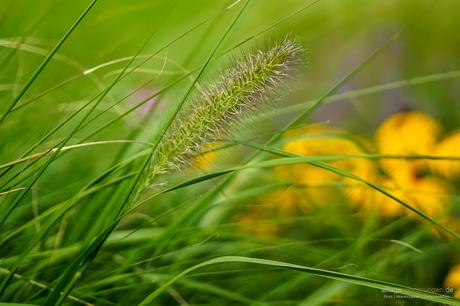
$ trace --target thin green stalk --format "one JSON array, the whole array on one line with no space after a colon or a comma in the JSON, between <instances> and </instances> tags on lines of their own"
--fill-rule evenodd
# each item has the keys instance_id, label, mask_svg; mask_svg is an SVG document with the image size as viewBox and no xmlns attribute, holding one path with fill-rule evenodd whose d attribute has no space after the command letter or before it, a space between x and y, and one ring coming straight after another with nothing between
<instances>
[{"instance_id":1,"label":"thin green stalk","mask_svg":"<svg viewBox=\"0 0 460 306\"><path fill-rule=\"evenodd\" d=\"M56 53L72 33L93 7L97 2L99 0L93 0L90 4L74 23L50 52L43 62L42 62L26 83L12 102L7 108L5 112L0 115L0 126L11 111L20 100L43 70Z\"/></svg>"}]
</instances>

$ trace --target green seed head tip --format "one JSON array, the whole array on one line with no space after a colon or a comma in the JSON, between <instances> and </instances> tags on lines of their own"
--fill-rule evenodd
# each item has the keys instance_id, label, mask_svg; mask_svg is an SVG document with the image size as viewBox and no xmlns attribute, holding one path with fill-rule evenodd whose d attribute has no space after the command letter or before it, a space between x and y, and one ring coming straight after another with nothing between
<instances>
[{"instance_id":1,"label":"green seed head tip","mask_svg":"<svg viewBox=\"0 0 460 306\"><path fill-rule=\"evenodd\" d=\"M164 136L157 149L153 161L153 176L171 167L176 167L190 160L191 156L196 155L205 144L226 134L232 124L240 121L266 105L273 96L283 88L285 83L291 76L295 67L298 63L302 48L292 40L286 39L282 42L274 45L267 50L259 50L237 61L228 69L222 75L214 84L200 91L196 97L187 103L179 113L176 119Z\"/></svg>"}]
</instances>

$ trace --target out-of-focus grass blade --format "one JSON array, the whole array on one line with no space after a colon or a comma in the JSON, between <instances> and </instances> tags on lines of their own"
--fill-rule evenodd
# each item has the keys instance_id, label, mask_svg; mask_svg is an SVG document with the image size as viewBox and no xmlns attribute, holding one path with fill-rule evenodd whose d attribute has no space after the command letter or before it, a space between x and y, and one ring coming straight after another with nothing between
<instances>
[{"instance_id":1,"label":"out-of-focus grass blade","mask_svg":"<svg viewBox=\"0 0 460 306\"><path fill-rule=\"evenodd\" d=\"M460 236L456 233L435 220L421 211L373 183L366 180L353 174L333 166L324 162L334 160L354 158L383 157L388 157L388 155L373 154L353 155L321 156L302 156L266 146L247 143L243 144L271 154L279 155L285 157L265 161L247 164L210 173L179 184L165 190L155 195L154 196L192 185L201 182L223 175L251 168L267 168L305 163L315 166L334 173L357 181L363 183L397 202L426 220L437 226L456 239L460 241ZM458 160L457 156L450 159ZM435 159L437 157L425 156ZM400 158L401 156L396 156Z\"/></svg>"},{"instance_id":2,"label":"out-of-focus grass blade","mask_svg":"<svg viewBox=\"0 0 460 306\"><path fill-rule=\"evenodd\" d=\"M202 182L227 174L247 169L262 168L270 168L278 166L282 166L306 163L311 164L321 162L360 158L365 159L400 159L415 160L419 159L442 160L460 160L460 157L443 157L427 155L408 156L400 155L376 154L344 155L332 155L310 156L302 156L288 153L288 152L272 148L252 144L251 147L255 147L266 152L283 156L283 158L251 163L226 169L220 170L200 176L178 184L164 190L154 196L193 185ZM334 172L338 170L332 169L325 169ZM342 172L340 175L345 176Z\"/></svg>"},{"instance_id":3,"label":"out-of-focus grass blade","mask_svg":"<svg viewBox=\"0 0 460 306\"><path fill-rule=\"evenodd\" d=\"M216 264L235 263L239 263L254 264L295 270L325 278L332 279L351 284L382 290L382 294L385 292L398 294L447 305L460 305L460 301L448 296L426 292L418 289L364 277L327 270L300 265L279 261L248 257L238 256L223 256L206 261L185 270L180 273L176 276L165 283L146 297L142 302L137 305L142 306L150 305L156 298L175 282L189 273L200 268Z\"/></svg>"},{"instance_id":4,"label":"out-of-focus grass blade","mask_svg":"<svg viewBox=\"0 0 460 306\"><path fill-rule=\"evenodd\" d=\"M0 301L0 306L40 306L36 304L31 304L15 303L1 303Z\"/></svg>"},{"instance_id":5,"label":"out-of-focus grass blade","mask_svg":"<svg viewBox=\"0 0 460 306\"><path fill-rule=\"evenodd\" d=\"M56 286L46 300L44 306L51 306L60 305L64 297L68 294L86 266L95 258L98 252L110 234L118 223L120 219L118 218L113 223L90 243L87 247L83 249L75 259L63 273ZM166 125L166 130L171 125L180 108L184 103L198 80L201 76L212 58L222 43L245 10L249 3L249 0L247 0L225 32L216 44L205 63L181 101L176 111L171 117L169 121ZM164 134L157 135L158 136L151 154L146 160L140 168L133 182L127 195L119 209L120 214L131 199L142 176L144 171L148 165L150 157L154 151Z\"/></svg>"},{"instance_id":6,"label":"out-of-focus grass blade","mask_svg":"<svg viewBox=\"0 0 460 306\"><path fill-rule=\"evenodd\" d=\"M0 228L12 212L27 193L55 159L61 150L86 121L92 113L105 97L121 79L127 69L129 68L136 58L148 44L157 32L161 24L161 20L154 28L137 52L135 56L131 58L120 73L110 84L104 91L102 95L98 96L97 99L92 106L79 122L75 128L70 132L54 151L51 156L41 168L24 190L13 202L0 217ZM5 280L0 289L1 293L6 285ZM97 0L94 0L91 6L86 10L88 11Z\"/></svg>"},{"instance_id":7,"label":"out-of-focus grass blade","mask_svg":"<svg viewBox=\"0 0 460 306\"><path fill-rule=\"evenodd\" d=\"M303 110L282 129L265 142L266 145L271 145L277 142L280 138L283 132L292 128L298 125L316 109L323 104L325 100L350 80L362 69L369 63L381 52L389 45L398 38L402 30L400 30L386 40L354 68L339 81L332 86L309 107ZM172 232L184 221L190 219L190 215L194 215L196 211L201 211L207 204L212 202L228 184L230 184L234 177L232 173L224 179L206 193L198 202L179 218L169 226ZM257 152L248 158L244 163L247 164L254 160L260 158L259 152Z\"/></svg>"},{"instance_id":8,"label":"out-of-focus grass blade","mask_svg":"<svg viewBox=\"0 0 460 306\"><path fill-rule=\"evenodd\" d=\"M30 87L35 80L40 74L54 55L60 48L76 28L93 7L97 2L99 0L93 0L90 4L70 28L64 35L54 48L51 50L49 54L40 65L33 74L6 110L0 117L0 124L3 122L10 112L20 100Z\"/></svg>"},{"instance_id":9,"label":"out-of-focus grass blade","mask_svg":"<svg viewBox=\"0 0 460 306\"><path fill-rule=\"evenodd\" d=\"M387 83L354 90L347 91L343 93L332 95L325 99L324 103L328 103L370 95L387 91L434 82L445 80L460 78L460 70L447 71L447 72L431 74ZM309 108L318 103L318 99L314 99L307 101L285 106L278 107L274 110L263 113L254 118L257 120L266 119L286 114L298 112Z\"/></svg>"}]
</instances>

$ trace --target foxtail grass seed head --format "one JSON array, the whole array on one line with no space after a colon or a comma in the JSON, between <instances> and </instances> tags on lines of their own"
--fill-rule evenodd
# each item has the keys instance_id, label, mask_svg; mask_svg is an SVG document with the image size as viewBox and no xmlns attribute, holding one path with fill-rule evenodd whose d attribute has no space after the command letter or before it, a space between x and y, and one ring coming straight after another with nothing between
<instances>
[{"instance_id":1,"label":"foxtail grass seed head","mask_svg":"<svg viewBox=\"0 0 460 306\"><path fill-rule=\"evenodd\" d=\"M264 51L260 50L239 60L230 68L226 70L214 84L200 91L199 95L190 101L181 109L173 123L160 142L154 155L149 174L147 185L160 173L168 169L183 165L199 152L204 145L226 134L232 124L239 122L259 110L268 103L283 86L292 74L299 61L299 55L303 49L294 42L287 39L282 42L273 46L268 50Z\"/></svg>"}]
</instances>

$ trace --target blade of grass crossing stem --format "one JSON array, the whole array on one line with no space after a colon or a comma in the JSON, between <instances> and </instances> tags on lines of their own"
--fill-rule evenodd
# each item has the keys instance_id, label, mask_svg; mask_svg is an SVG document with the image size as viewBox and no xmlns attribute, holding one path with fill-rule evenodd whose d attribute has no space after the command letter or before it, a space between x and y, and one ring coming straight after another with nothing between
<instances>
[{"instance_id":1,"label":"blade of grass crossing stem","mask_svg":"<svg viewBox=\"0 0 460 306\"><path fill-rule=\"evenodd\" d=\"M185 36L200 27L209 22L220 15L219 13L199 23L172 40L168 43L152 54L144 60L139 64L135 66L124 74L121 79L123 79L132 73L137 69L156 56L160 52L164 50L169 46L178 41ZM31 99L16 107L11 111L14 111L25 106L30 103L37 100L42 97L51 92L62 87L63 86L80 77L87 75L87 73L82 73L78 74L71 78L45 91ZM228 6L225 10L229 9Z\"/></svg>"},{"instance_id":2,"label":"blade of grass crossing stem","mask_svg":"<svg viewBox=\"0 0 460 306\"><path fill-rule=\"evenodd\" d=\"M256 34L252 35L249 37L234 45L220 54L214 58L219 58L222 56L227 54L247 42L267 32L283 22L297 15L307 9L318 3L321 0L317 0L304 6L290 14L284 17L278 21L261 31ZM125 113L120 115L109 122L100 128L95 131L85 138L86 140L92 137L100 132L127 115L129 113L141 106L136 105L130 109ZM210 21L220 15L220 14L204 21L198 25L193 28L195 28L204 24ZM195 69L186 75L185 75L180 79L184 79L193 73L198 71L198 69ZM177 38L170 43L167 44L169 45L178 40ZM140 104L146 103L149 100L145 99L147 100L141 102ZM182 34L179 38L186 34L183 35ZM189 31L185 32L189 33Z\"/></svg>"},{"instance_id":3,"label":"blade of grass crossing stem","mask_svg":"<svg viewBox=\"0 0 460 306\"><path fill-rule=\"evenodd\" d=\"M381 154L342 155L336 155L304 156L291 154L285 151L268 147L252 144L245 142L246 146L267 152L268 153L280 155L288 158L269 160L260 162L256 162L221 170L203 175L175 185L152 196L149 199L168 192L186 187L202 182L227 174L247 169L274 167L282 165L291 165L303 163L323 162L328 161L334 161L346 159L350 159L363 158L370 159L393 158L400 159L402 156L397 156ZM434 156L428 156L423 158L425 159L441 160L445 158L438 158ZM447 157L446 160L459 160L459 157ZM410 159L416 159L411 157ZM421 158L415 158L418 159L423 159Z\"/></svg>"},{"instance_id":4,"label":"blade of grass crossing stem","mask_svg":"<svg viewBox=\"0 0 460 306\"><path fill-rule=\"evenodd\" d=\"M378 186L373 183L366 180L351 173L338 168L331 165L320 160L313 160L309 162L306 162L316 167L321 168L328 171L354 180L363 183L369 187L390 198L397 202L401 205L415 213L424 219L430 222L434 225L438 227L457 240L460 240L460 236L452 230L441 224L428 215L421 211L387 191ZM257 149L263 151L273 154L294 158L304 158L303 156L295 154L290 153L285 151L264 146L257 145L246 143L245 144ZM315 157L318 158L319 156Z\"/></svg>"},{"instance_id":5,"label":"blade of grass crossing stem","mask_svg":"<svg viewBox=\"0 0 460 306\"><path fill-rule=\"evenodd\" d=\"M412 86L449 79L458 78L460 77L460 70L449 71L449 72L434 74L383 84L350 91L344 93L331 96L324 101L326 103L338 101L345 99L374 94L403 87ZM191 74L190 73L173 82L153 95L142 101L138 104L112 120L86 137L82 142L94 136L112 124L118 121L143 105L152 98L162 93L177 83ZM318 100L311 100L280 108L275 111L267 112L255 117L254 120L261 120L261 119L274 117L282 114L298 112L307 107L311 107ZM12 165L6 164L0 166L0 169L7 167L9 168L1 174L0 177L10 170L10 167L14 165L12 161ZM91 123L96 118L92 118L80 128L82 129ZM35 146L32 149L32 150L48 138L46 137ZM23 155L22 159L30 153L30 150ZM1 189L5 189L5 187L10 181L3 185ZM29 167L27 167L20 172L22 173ZM12 179L16 178L19 173L17 175L11 178ZM101 112L98 116L102 114Z\"/></svg>"},{"instance_id":6,"label":"blade of grass crossing stem","mask_svg":"<svg viewBox=\"0 0 460 306\"><path fill-rule=\"evenodd\" d=\"M103 99L109 91L113 88L120 78L140 53L150 41L156 33L160 26L161 20L150 34L142 46L138 50L135 56L128 62L124 68L117 77L107 88L104 92L80 121L70 134L65 137L65 138L59 145L45 164L44 164L36 175L23 191L13 202L7 209L5 214L1 216L0 223L0 228L11 213L32 187L38 179L45 171L48 167L54 160L62 149L78 130L81 126L91 114L97 106ZM15 269L11 269L11 272L9 276L5 278L1 285L0 290L0 296L4 292L9 282L12 278L15 271ZM57 303L57 300L53 301Z\"/></svg>"},{"instance_id":7,"label":"blade of grass crossing stem","mask_svg":"<svg viewBox=\"0 0 460 306\"><path fill-rule=\"evenodd\" d=\"M14 274L23 261L26 259L35 246L37 244L45 238L48 232L57 221L68 211L84 197L90 194L96 190L101 189L96 186L92 187L98 181L93 181L82 192L77 194L70 199L62 203L55 206L42 214L46 215L45 216L49 215L49 219L44 222L40 230L25 247L23 252L19 258L15 262L10 269L10 272L8 276L4 281L5 285L5 289L9 281L10 281L9 277ZM10 235L0 242L2 245L14 237L14 235ZM131 174L122 178L122 180L126 179L133 176L133 174ZM112 185L106 182L105 186L100 186L103 188ZM112 182L118 183L119 181L116 180Z\"/></svg>"},{"instance_id":8,"label":"blade of grass crossing stem","mask_svg":"<svg viewBox=\"0 0 460 306\"><path fill-rule=\"evenodd\" d=\"M61 298L71 291L71 288L76 282L75 276L80 275L86 266L90 264L95 257L107 238L116 226L120 220L121 213L132 197L141 178L144 171L147 167L154 150L153 149L151 154L145 161L138 173L133 183L129 192L119 210L119 215L116 220L99 235L84 249L64 272L63 276L59 280L53 291L49 295L45 302L45 306L53 306L57 305ZM246 8L250 0L247 0L231 24L216 45L216 46L203 66L203 68L195 79L180 105L182 105L201 75L211 59L226 37ZM161 139L162 135L159 136L156 145L157 145ZM171 121L174 119L175 115L174 116Z\"/></svg>"},{"instance_id":9,"label":"blade of grass crossing stem","mask_svg":"<svg viewBox=\"0 0 460 306\"><path fill-rule=\"evenodd\" d=\"M182 188L201 182L205 181L227 174L232 174L239 171L252 168L269 168L284 165L291 165L305 163L321 168L325 170L354 180L360 182L392 199L444 231L456 239L460 241L460 236L456 233L438 222L423 212L415 208L391 193L372 183L360 177L324 162L339 159L355 158L358 156L350 155L324 156L311 156L307 157L287 152L282 150L261 145L253 144L245 142L239 142L239 143L267 153L283 156L283 158L251 163L222 170L207 174L187 181L179 184L160 192L157 195ZM364 157L367 155L363 155L359 157ZM376 157L380 155L374 155Z\"/></svg>"},{"instance_id":10,"label":"blade of grass crossing stem","mask_svg":"<svg viewBox=\"0 0 460 306\"><path fill-rule=\"evenodd\" d=\"M177 37L172 40L168 43L159 49L146 59L132 69L123 74L120 79L121 80L126 77L131 73L144 64L149 60L171 45L196 29L212 20L217 17L226 10L230 8L228 7L221 12L201 22ZM29 154L37 147L44 142L55 133L59 130L65 125L79 113L88 106L96 99L104 93L102 92L82 106L77 112L75 112L65 120L58 126L51 131L25 153L20 157L23 158ZM86 140L92 137L112 124L118 121L148 101L146 98L143 102L130 109L116 118L95 131L88 136L84 138ZM192 74L192 71L178 80L174 81L163 90L164 91ZM87 123L79 128L78 131L80 130L96 119L100 114L94 118L90 119ZM7 173L12 168L9 168L0 174L0 177ZM154 96L161 94L158 91ZM19 173L13 178L17 177L21 173ZM123 99L118 102L121 102L125 99ZM2 186L3 189L6 186Z\"/></svg>"},{"instance_id":11,"label":"blade of grass crossing stem","mask_svg":"<svg viewBox=\"0 0 460 306\"><path fill-rule=\"evenodd\" d=\"M460 69L446 72L426 75L377 85L354 90L347 91L343 93L332 95L325 99L324 103L334 102L346 99L350 99L374 94L406 87L419 85L427 83L435 82L444 80L460 78ZM286 114L299 112L306 108L308 108L317 103L318 98L313 100L311 100L280 107L275 110L266 112L255 117L254 120L258 120L270 118Z\"/></svg>"},{"instance_id":12,"label":"blade of grass crossing stem","mask_svg":"<svg viewBox=\"0 0 460 306\"><path fill-rule=\"evenodd\" d=\"M308 4L288 15L261 31L241 41L217 56L220 57L237 48L243 44L268 31L285 21L295 16L319 2L320 0ZM136 69L144 64L153 57L166 48L186 35L194 30L218 17L221 13L230 8L231 7L227 7L219 13L201 22L174 39L142 62L138 65L134 67L134 69L126 72L121 78L122 80ZM121 119L145 103L149 101L149 99L145 99L145 100L112 120L87 136L83 141L87 140ZM72 115L60 125L51 131L21 157L22 158L26 156L30 153L39 145L45 141L67 123L93 101L91 100L78 111ZM172 86L190 75L195 71L199 71L197 69L184 76L180 79L170 84L171 86L167 86L168 88ZM79 129L82 129L96 119L101 113L99 115L91 119ZM9 168L0 175L0 177L7 173L11 169ZM123 99L118 102L121 102L125 99ZM159 94L158 91L155 96Z\"/></svg>"},{"instance_id":13,"label":"blade of grass crossing stem","mask_svg":"<svg viewBox=\"0 0 460 306\"><path fill-rule=\"evenodd\" d=\"M277 141L285 130L288 130L296 126L308 117L308 115L321 105L325 100L350 80L364 67L369 63L381 52L394 41L398 38L402 30L400 30L386 40L350 72L346 75L329 89L308 108L304 110L296 117L291 121L280 131L270 138L266 143L266 145L270 145ZM167 239L171 234L168 232L175 232L177 227L184 222L191 219L191 215L193 215L198 211L203 211L202 207L210 203L232 180L235 174L231 173L205 194L196 204L191 206L186 212L179 217L170 225L168 230L165 231L163 241L168 241L161 245L157 249L157 253L161 252L164 247L172 241L171 239ZM244 163L246 164L258 158L260 152L257 152L248 158Z\"/></svg>"},{"instance_id":14,"label":"blade of grass crossing stem","mask_svg":"<svg viewBox=\"0 0 460 306\"><path fill-rule=\"evenodd\" d=\"M138 306L145 306L150 304L161 294L176 281L193 271L207 266L218 264L235 263L252 264L289 269L311 274L320 277L340 281L345 283L367 287L375 289L379 289L383 292L390 292L408 296L431 302L441 303L447 305L460 305L460 301L448 296L428 292L418 289L364 277L316 268L279 261L248 257L238 256L225 256L211 259L191 267L183 271L162 285L146 297Z\"/></svg>"},{"instance_id":15,"label":"blade of grass crossing stem","mask_svg":"<svg viewBox=\"0 0 460 306\"><path fill-rule=\"evenodd\" d=\"M346 159L354 159L358 158L375 159L389 158L394 159L408 159L412 160L419 159L446 160L459 160L459 157L446 157L446 158L434 156L405 156L381 154L361 154L359 155L326 155L305 157L296 155L290 160L285 159L276 161L275 165L270 161L263 163L253 163L212 172L186 181L175 185L143 199L143 200L126 212L126 214L137 208L146 202L162 194L190 186L227 174L237 171L253 168L273 167L281 165L291 165L301 163L306 163L324 161L334 161ZM278 150L271 148L263 148L266 152L284 156L292 156L287 154L287 152ZM260 149L260 147L246 142L245 145L252 148ZM238 143L242 144L242 141L234 143ZM280 184L283 185L291 185L289 184ZM300 156L300 160L296 158Z\"/></svg>"},{"instance_id":16,"label":"blade of grass crossing stem","mask_svg":"<svg viewBox=\"0 0 460 306\"><path fill-rule=\"evenodd\" d=\"M8 107L4 114L0 115L0 126L11 111L20 100L43 70L56 53L72 33L89 12L94 6L98 0L93 0L90 4L74 23L64 35L61 39L51 51L41 64L39 66L26 83L12 102Z\"/></svg>"},{"instance_id":17,"label":"blade of grass crossing stem","mask_svg":"<svg viewBox=\"0 0 460 306\"><path fill-rule=\"evenodd\" d=\"M65 138L59 145L44 165L40 169L36 175L24 190L13 202L2 216L0 220L0 228L11 213L35 183L38 180L48 167L54 160L62 149L73 136L79 129L96 108L102 101L103 99L115 85L119 81L121 77L151 40L156 33L164 19L162 19L155 27L143 44L138 50L135 56L126 64L124 68L120 73L99 97L87 113L83 117L74 129ZM0 294L2 290L0 287Z\"/></svg>"},{"instance_id":18,"label":"blade of grass crossing stem","mask_svg":"<svg viewBox=\"0 0 460 306\"><path fill-rule=\"evenodd\" d=\"M28 35L42 23L51 12L53 10L59 5L62 0L57 0L59 1L54 2L45 12L35 18L25 30L25 33L21 35L17 43L17 44L16 48L12 49L3 58L0 62L0 67L5 67L8 63L13 57L16 52L17 52L21 45L26 39Z\"/></svg>"}]
</instances>

